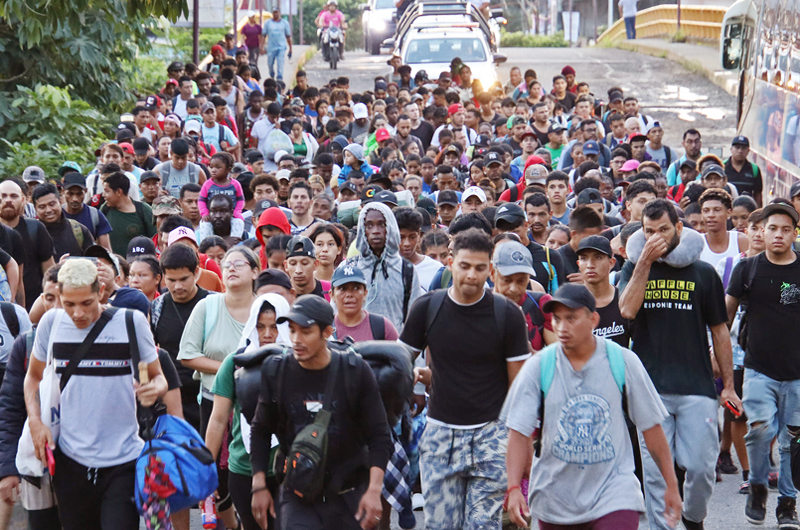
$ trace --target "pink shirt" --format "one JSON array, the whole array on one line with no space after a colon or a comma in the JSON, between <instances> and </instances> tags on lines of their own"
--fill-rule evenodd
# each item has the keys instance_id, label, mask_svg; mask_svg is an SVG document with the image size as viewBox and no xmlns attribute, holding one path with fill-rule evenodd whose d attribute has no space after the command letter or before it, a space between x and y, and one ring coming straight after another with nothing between
<instances>
[{"instance_id":1,"label":"pink shirt","mask_svg":"<svg viewBox=\"0 0 800 530\"><path fill-rule=\"evenodd\" d=\"M334 323L336 331L337 340L342 340L347 337L351 337L356 342L367 341L374 340L370 323L365 311L365 317L361 323L353 327L346 327L339 319L336 315ZM390 321L384 317L385 336L383 340L395 341L400 337L396 329Z\"/></svg>"},{"instance_id":2,"label":"pink shirt","mask_svg":"<svg viewBox=\"0 0 800 530\"><path fill-rule=\"evenodd\" d=\"M327 9L322 12L320 17L321 23L323 27L327 27L332 24L334 26L341 28L344 22L344 16L342 12L338 10L332 13Z\"/></svg>"}]
</instances>

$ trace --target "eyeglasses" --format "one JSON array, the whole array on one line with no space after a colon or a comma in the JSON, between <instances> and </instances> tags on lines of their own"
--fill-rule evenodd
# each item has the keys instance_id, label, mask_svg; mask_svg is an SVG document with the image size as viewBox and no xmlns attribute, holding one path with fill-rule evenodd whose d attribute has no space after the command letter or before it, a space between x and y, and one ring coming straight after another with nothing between
<instances>
[{"instance_id":1,"label":"eyeglasses","mask_svg":"<svg viewBox=\"0 0 800 530\"><path fill-rule=\"evenodd\" d=\"M248 262L244 260L235 260L233 261L227 261L222 263L222 269L226 270L232 268L238 270L243 268L249 266Z\"/></svg>"}]
</instances>

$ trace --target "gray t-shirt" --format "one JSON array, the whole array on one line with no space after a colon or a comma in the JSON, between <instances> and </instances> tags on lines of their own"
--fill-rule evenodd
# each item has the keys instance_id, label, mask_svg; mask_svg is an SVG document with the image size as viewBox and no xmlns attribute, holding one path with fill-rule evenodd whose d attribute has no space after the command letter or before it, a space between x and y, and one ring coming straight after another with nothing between
<instances>
[{"instance_id":1,"label":"gray t-shirt","mask_svg":"<svg viewBox=\"0 0 800 530\"><path fill-rule=\"evenodd\" d=\"M136 401L133 385L134 380L132 363L124 310L118 310L90 348L61 394L61 420L58 447L70 458L87 467L98 468L120 465L136 459L144 446L143 440L139 437L136 413ZM78 329L63 309L52 309L45 314L39 324L32 353L40 362L46 362L49 342L53 335L53 352L57 375L63 373L70 359L92 328ZM141 361L149 364L158 359L155 343L145 316L140 311L134 311L134 320Z\"/></svg>"},{"instance_id":2,"label":"gray t-shirt","mask_svg":"<svg viewBox=\"0 0 800 530\"><path fill-rule=\"evenodd\" d=\"M596 340L597 347L594 354L580 371L575 371L559 345L554 376L545 404L544 424L541 458L535 460L530 473L529 500L532 515L542 521L560 525L582 524L619 510L644 511L645 506L639 483L634 474L634 462L631 444L622 407L622 396L614 380L606 353L605 340ZM541 392L540 355L535 355L526 362L513 384L500 417L512 429L530 437L537 425ZM624 354L629 417L642 432L662 422L667 416L667 411L638 357L626 348Z\"/></svg>"}]
</instances>

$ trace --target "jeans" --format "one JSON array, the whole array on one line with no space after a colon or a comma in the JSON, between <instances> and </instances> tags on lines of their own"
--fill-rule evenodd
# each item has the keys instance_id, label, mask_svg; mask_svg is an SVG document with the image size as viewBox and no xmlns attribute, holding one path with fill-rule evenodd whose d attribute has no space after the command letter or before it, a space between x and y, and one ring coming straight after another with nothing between
<instances>
[{"instance_id":1,"label":"jeans","mask_svg":"<svg viewBox=\"0 0 800 530\"><path fill-rule=\"evenodd\" d=\"M771 441L777 434L779 443L780 465L778 488L781 497L795 498L798 492L793 485L791 474L790 439L787 426L800 426L800 380L786 381L777 381L750 368L745 368L743 391L743 404L748 417L748 430L745 439L750 466L750 483L767 486L770 468L769 455Z\"/></svg>"},{"instance_id":2,"label":"jeans","mask_svg":"<svg viewBox=\"0 0 800 530\"><path fill-rule=\"evenodd\" d=\"M258 60L260 53L258 46L254 47L248 48L248 60L250 64L254 64L257 65Z\"/></svg>"},{"instance_id":3,"label":"jeans","mask_svg":"<svg viewBox=\"0 0 800 530\"><path fill-rule=\"evenodd\" d=\"M312 504L304 501L285 488L280 487L277 504L278 526L281 530L361 530L361 525L355 517L361 499L367 488L367 483L332 497L327 497L322 500Z\"/></svg>"},{"instance_id":4,"label":"jeans","mask_svg":"<svg viewBox=\"0 0 800 530\"><path fill-rule=\"evenodd\" d=\"M267 60L269 71L269 76L277 80L283 80L284 60L286 50L285 48L275 49L267 48ZM277 73L274 71L277 70Z\"/></svg>"},{"instance_id":5,"label":"jeans","mask_svg":"<svg viewBox=\"0 0 800 530\"><path fill-rule=\"evenodd\" d=\"M719 448L717 425L718 400L704 396L692 395L660 395L669 415L662 425L669 447L676 464L687 471L684 486L684 506L683 515L688 521L701 522L706 518L708 503L712 494L716 476L715 471ZM644 437L640 435L645 484L647 514L651 530L668 530L669 528L664 517L666 484L658 467L647 450Z\"/></svg>"},{"instance_id":6,"label":"jeans","mask_svg":"<svg viewBox=\"0 0 800 530\"><path fill-rule=\"evenodd\" d=\"M626 31L626 35L627 39L636 39L636 16L632 17L624 17Z\"/></svg>"}]
</instances>

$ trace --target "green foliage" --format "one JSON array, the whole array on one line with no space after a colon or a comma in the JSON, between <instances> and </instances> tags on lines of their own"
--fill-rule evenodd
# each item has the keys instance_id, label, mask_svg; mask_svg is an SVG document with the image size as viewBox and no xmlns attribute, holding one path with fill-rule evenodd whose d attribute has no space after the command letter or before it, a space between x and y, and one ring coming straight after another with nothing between
<instances>
[{"instance_id":1,"label":"green foliage","mask_svg":"<svg viewBox=\"0 0 800 530\"><path fill-rule=\"evenodd\" d=\"M129 93L143 99L149 95L158 93L163 89L166 79L166 66L163 60L153 57L142 55L137 58L135 62L127 65L125 69L128 76L127 86ZM130 111L132 107L126 100L127 106L121 102L114 106L117 114Z\"/></svg>"},{"instance_id":2,"label":"green foliage","mask_svg":"<svg viewBox=\"0 0 800 530\"><path fill-rule=\"evenodd\" d=\"M532 35L519 32L515 32L511 33L501 30L501 35L500 46L505 47L568 47L568 43L564 40L563 32L558 32L554 35Z\"/></svg>"},{"instance_id":3,"label":"green foliage","mask_svg":"<svg viewBox=\"0 0 800 530\"><path fill-rule=\"evenodd\" d=\"M28 142L10 142L4 139L0 139L0 147L6 154L0 158L0 178L6 178L15 176L20 177L26 167L33 165L41 167L49 178L57 178L57 170L66 161L70 160L78 163L86 171L93 167L95 160L93 153L101 144L102 140L87 141L80 146L66 146L58 144L54 145L47 144L43 139L38 138Z\"/></svg>"},{"instance_id":4,"label":"green foliage","mask_svg":"<svg viewBox=\"0 0 800 530\"><path fill-rule=\"evenodd\" d=\"M685 43L687 40L687 36L683 29L679 29L674 33L670 35L670 42Z\"/></svg>"},{"instance_id":5,"label":"green foliage","mask_svg":"<svg viewBox=\"0 0 800 530\"><path fill-rule=\"evenodd\" d=\"M344 15L349 28L346 31L346 50L352 50L363 47L363 30L361 26L361 20L362 12L359 7L366 0L339 0L338 8ZM304 19L304 23L302 28L304 40L306 44L318 44L317 28L314 22L316 18L324 7L326 0L305 0L302 4ZM296 36L299 28L299 16L294 16L295 27L293 32Z\"/></svg>"},{"instance_id":6,"label":"green foliage","mask_svg":"<svg viewBox=\"0 0 800 530\"><path fill-rule=\"evenodd\" d=\"M193 43L192 28L176 27L170 27L168 31L153 31L157 36L165 38L168 42L169 56L171 60L178 60L189 63L192 59ZM211 47L224 39L225 34L232 30L229 28L201 28L199 34L199 53L201 59L210 53Z\"/></svg>"}]
</instances>

